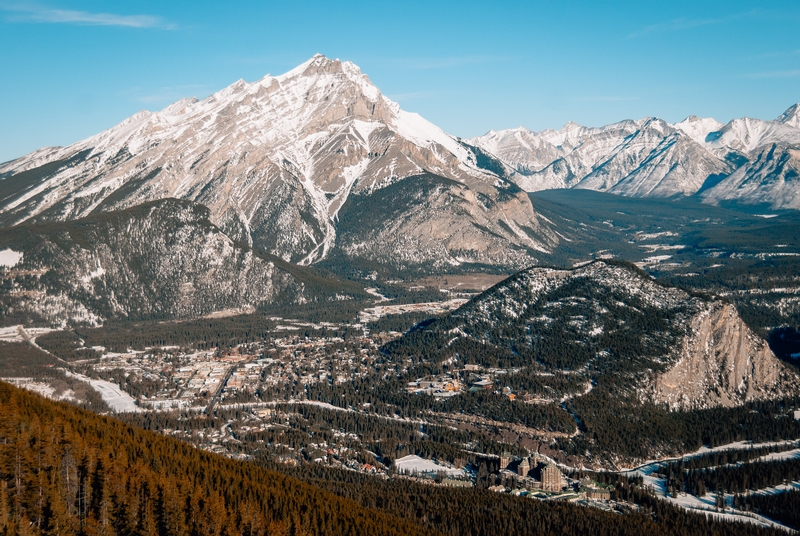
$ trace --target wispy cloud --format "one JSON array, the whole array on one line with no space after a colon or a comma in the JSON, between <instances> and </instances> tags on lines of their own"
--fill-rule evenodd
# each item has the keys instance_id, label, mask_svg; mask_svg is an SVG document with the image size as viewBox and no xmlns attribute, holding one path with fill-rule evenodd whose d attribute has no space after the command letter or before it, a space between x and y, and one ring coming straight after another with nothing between
<instances>
[{"instance_id":1,"label":"wispy cloud","mask_svg":"<svg viewBox=\"0 0 800 536\"><path fill-rule=\"evenodd\" d=\"M662 33L668 33L697 28L726 23L741 19L756 17L760 13L756 10L740 13L718 18L698 18L694 19L686 18L679 18L646 26L638 31L629 34L628 38L642 37L648 35Z\"/></svg>"},{"instance_id":2,"label":"wispy cloud","mask_svg":"<svg viewBox=\"0 0 800 536\"><path fill-rule=\"evenodd\" d=\"M617 102L632 101L639 100L639 97L610 96L591 96L587 97L581 97L577 98L578 101L587 102Z\"/></svg>"},{"instance_id":3,"label":"wispy cloud","mask_svg":"<svg viewBox=\"0 0 800 536\"><path fill-rule=\"evenodd\" d=\"M438 58L398 58L389 61L402 68L418 70L439 69L458 67L464 66L500 62L507 61L511 58L501 56L481 55L469 55L467 56L446 57Z\"/></svg>"},{"instance_id":4,"label":"wispy cloud","mask_svg":"<svg viewBox=\"0 0 800 536\"><path fill-rule=\"evenodd\" d=\"M21 22L63 24L105 26L117 26L135 28L148 28L175 29L177 25L166 22L162 17L150 15L124 15L109 13L96 13L76 10L58 9L31 3L0 3L0 10L6 12L6 19L12 22Z\"/></svg>"},{"instance_id":5,"label":"wispy cloud","mask_svg":"<svg viewBox=\"0 0 800 536\"><path fill-rule=\"evenodd\" d=\"M785 70L751 73L743 75L744 78L753 79L785 78L800 77L800 70L796 69L794 70Z\"/></svg>"}]
</instances>

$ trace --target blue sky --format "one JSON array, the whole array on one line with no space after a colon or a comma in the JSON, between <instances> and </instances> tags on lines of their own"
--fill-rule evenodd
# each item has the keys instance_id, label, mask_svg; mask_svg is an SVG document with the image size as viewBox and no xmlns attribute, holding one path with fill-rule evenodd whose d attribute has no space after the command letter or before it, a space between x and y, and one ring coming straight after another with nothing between
<instances>
[{"instance_id":1,"label":"blue sky","mask_svg":"<svg viewBox=\"0 0 800 536\"><path fill-rule=\"evenodd\" d=\"M47 145L66 145L110 127L141 109L157 110L182 97L203 97L242 78L249 81L287 71L316 53L355 62L385 94L455 135L467 137L521 125L536 130L561 127L567 121L596 125L653 115L675 122L691 114L726 120L743 116L771 119L800 99L800 1L750 2L729 1L613 2L443 2L317 2L297 0L246 2L124 1L0 0L0 163Z\"/></svg>"}]
</instances>

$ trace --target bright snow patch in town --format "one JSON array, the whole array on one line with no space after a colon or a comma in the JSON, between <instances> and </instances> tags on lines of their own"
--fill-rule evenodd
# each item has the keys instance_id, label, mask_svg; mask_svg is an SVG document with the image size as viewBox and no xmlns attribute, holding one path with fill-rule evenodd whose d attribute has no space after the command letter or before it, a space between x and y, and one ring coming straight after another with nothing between
<instances>
[{"instance_id":1,"label":"bright snow patch in town","mask_svg":"<svg viewBox=\"0 0 800 536\"><path fill-rule=\"evenodd\" d=\"M0 251L0 266L3 266L9 268L16 266L21 261L23 257L23 253L14 251L8 248Z\"/></svg>"},{"instance_id":2,"label":"bright snow patch in town","mask_svg":"<svg viewBox=\"0 0 800 536\"><path fill-rule=\"evenodd\" d=\"M113 411L118 413L129 412L138 412L142 410L135 404L135 399L126 393L116 384L102 380L94 380L82 375L67 372L66 373L87 383L100 394L104 401Z\"/></svg>"},{"instance_id":3,"label":"bright snow patch in town","mask_svg":"<svg viewBox=\"0 0 800 536\"><path fill-rule=\"evenodd\" d=\"M431 460L427 460L415 455L409 455L395 461L395 466L398 471L402 473L412 474L417 473L443 473L449 476L456 476L454 477L464 476L464 471L460 469L450 468L440 465Z\"/></svg>"},{"instance_id":4,"label":"bright snow patch in town","mask_svg":"<svg viewBox=\"0 0 800 536\"><path fill-rule=\"evenodd\" d=\"M0 341L7 342L23 342L23 339L19 329L21 326L16 325L12 326L0 328Z\"/></svg>"},{"instance_id":5,"label":"bright snow patch in town","mask_svg":"<svg viewBox=\"0 0 800 536\"><path fill-rule=\"evenodd\" d=\"M643 259L644 262L651 263L658 263L669 259L672 258L672 255L656 255L658 256L653 256Z\"/></svg>"}]
</instances>

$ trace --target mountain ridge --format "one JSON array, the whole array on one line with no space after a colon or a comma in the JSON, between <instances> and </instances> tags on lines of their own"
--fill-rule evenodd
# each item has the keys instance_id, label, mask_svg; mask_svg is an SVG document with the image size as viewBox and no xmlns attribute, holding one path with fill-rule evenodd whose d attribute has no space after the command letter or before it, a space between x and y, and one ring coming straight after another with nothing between
<instances>
[{"instance_id":1,"label":"mountain ridge","mask_svg":"<svg viewBox=\"0 0 800 536\"><path fill-rule=\"evenodd\" d=\"M184 198L209 207L212 221L233 238L293 262L305 265L328 257L335 246L341 210L352 193L367 196L408 177L430 173L455 182L450 191L466 211L448 213L447 238L453 245L444 255L454 259L452 251L475 251L475 256L491 263L491 257L479 253L498 240L525 248L548 249L558 238L547 231L522 191L507 195L516 185L480 164L486 160L480 152L385 97L355 65L318 55L281 76L267 76L250 84L241 80L203 100L183 99L158 112L141 112L102 133L62 149L43 150L0 166L0 224L14 225L27 221L67 220L100 211L120 209L163 197ZM465 241L460 240L456 231L473 221L486 230ZM404 228L402 220L386 224L414 237L419 231ZM414 251L418 264L429 261L425 248L421 246ZM522 225L536 229L534 236L517 231ZM521 268L532 260L515 260L512 267Z\"/></svg>"},{"instance_id":2,"label":"mountain ridge","mask_svg":"<svg viewBox=\"0 0 800 536\"><path fill-rule=\"evenodd\" d=\"M540 393L555 389L557 396L580 399L596 389L614 392L615 396L644 403L667 404L672 410L738 406L746 402L782 396L800 386L800 378L774 356L766 343L746 326L732 305L715 297L696 294L661 284L634 265L620 261L596 260L571 269L538 267L526 269L493 286L445 317L419 327L412 340L424 333L439 339L426 340L436 360L451 360L513 370L502 380L522 396L528 388ZM552 375L569 377L574 385L559 394L557 383L543 389ZM595 386L580 394L586 380Z\"/></svg>"},{"instance_id":3,"label":"mountain ridge","mask_svg":"<svg viewBox=\"0 0 800 536\"><path fill-rule=\"evenodd\" d=\"M673 125L655 117L623 121L600 127L585 127L569 122L562 129L533 132L523 127L501 131L492 131L469 141L492 153L516 172L511 178L528 192L557 188L585 188L636 197L660 197L700 195L702 202L718 204L729 200L749 204L768 203L774 208L800 208L800 186L793 179L799 168L794 155L800 147L800 122L797 105L793 105L774 121L747 118L733 119L725 125L713 119L691 116ZM766 157L775 161L774 168L766 171L755 164ZM751 188L739 186L745 180ZM778 149L765 154L771 146Z\"/></svg>"}]
</instances>

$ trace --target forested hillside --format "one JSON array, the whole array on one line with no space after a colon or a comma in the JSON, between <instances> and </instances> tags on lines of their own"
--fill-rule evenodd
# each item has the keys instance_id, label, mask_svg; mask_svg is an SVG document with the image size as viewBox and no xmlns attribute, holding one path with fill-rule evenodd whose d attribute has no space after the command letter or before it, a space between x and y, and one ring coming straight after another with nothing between
<instances>
[{"instance_id":1,"label":"forested hillside","mask_svg":"<svg viewBox=\"0 0 800 536\"><path fill-rule=\"evenodd\" d=\"M518 534L725 534L750 535L775 533L750 525L723 523L681 511L649 496L639 483L619 480L616 492L639 504L638 510L623 515L561 503L547 503L480 490L453 490L405 481L383 481L348 471L306 468L293 471L278 465L274 467L342 496L338 496L275 471L200 451L189 445L14 388L0 382L0 534L118 535L317 535Z\"/></svg>"},{"instance_id":2,"label":"forested hillside","mask_svg":"<svg viewBox=\"0 0 800 536\"><path fill-rule=\"evenodd\" d=\"M357 534L412 536L432 533L402 519L367 509L289 477L248 464L205 453L189 445L69 406L55 403L0 382L0 534L88 535L93 534L146 535L334 535Z\"/></svg>"}]
</instances>

